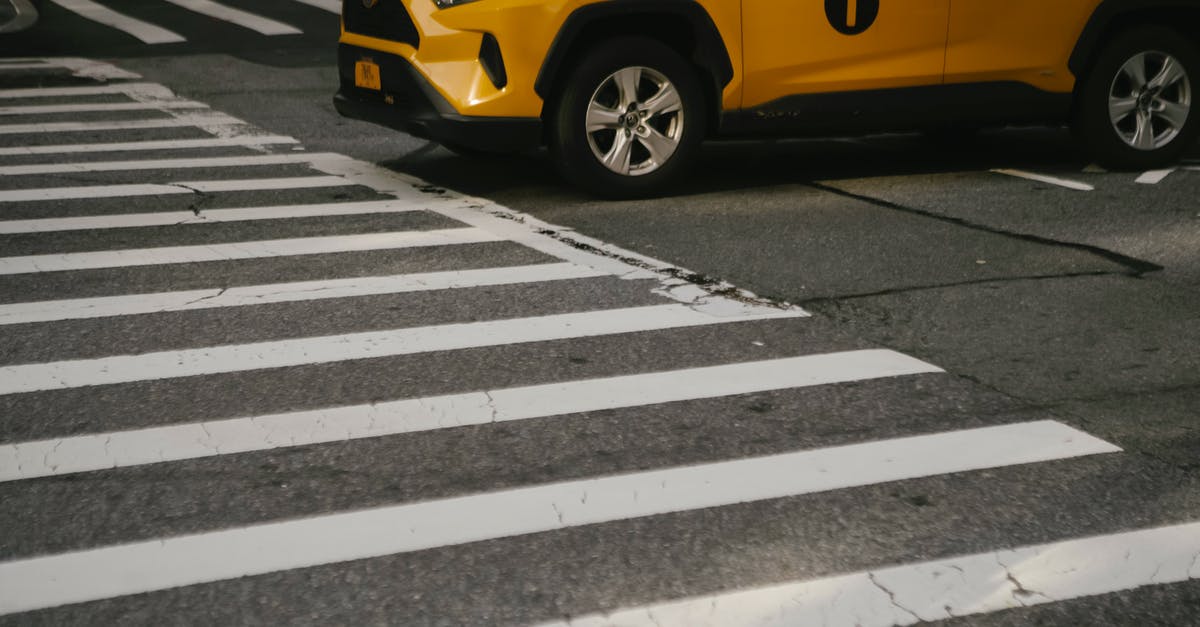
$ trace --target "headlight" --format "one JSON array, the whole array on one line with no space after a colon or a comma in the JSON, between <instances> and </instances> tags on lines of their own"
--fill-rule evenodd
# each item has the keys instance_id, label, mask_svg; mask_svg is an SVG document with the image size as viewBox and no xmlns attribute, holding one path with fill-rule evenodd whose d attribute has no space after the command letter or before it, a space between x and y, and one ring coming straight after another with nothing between
<instances>
[{"instance_id":1,"label":"headlight","mask_svg":"<svg viewBox=\"0 0 1200 627\"><path fill-rule=\"evenodd\" d=\"M468 3L478 1L476 0L434 0L435 5L440 9L444 9Z\"/></svg>"}]
</instances>

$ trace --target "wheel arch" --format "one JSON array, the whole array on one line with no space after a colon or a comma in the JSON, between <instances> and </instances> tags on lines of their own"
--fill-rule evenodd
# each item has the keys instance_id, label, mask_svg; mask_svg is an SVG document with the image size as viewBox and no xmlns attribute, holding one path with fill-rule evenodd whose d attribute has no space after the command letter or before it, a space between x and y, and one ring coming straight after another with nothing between
<instances>
[{"instance_id":1,"label":"wheel arch","mask_svg":"<svg viewBox=\"0 0 1200 627\"><path fill-rule=\"evenodd\" d=\"M1171 28L1200 47L1200 0L1104 0L1096 9L1085 26L1068 61L1068 67L1077 78L1084 77L1108 41L1119 32L1140 26L1155 25Z\"/></svg>"},{"instance_id":2,"label":"wheel arch","mask_svg":"<svg viewBox=\"0 0 1200 627\"><path fill-rule=\"evenodd\" d=\"M733 80L734 69L727 49L716 25L703 7L693 0L611 0L581 7L568 16L549 49L534 83L535 92L548 104L553 101L560 85L565 81L575 60L594 44L612 36L644 36L658 40L675 50L693 66L704 87L710 130L714 130L720 118L723 89Z\"/></svg>"}]
</instances>

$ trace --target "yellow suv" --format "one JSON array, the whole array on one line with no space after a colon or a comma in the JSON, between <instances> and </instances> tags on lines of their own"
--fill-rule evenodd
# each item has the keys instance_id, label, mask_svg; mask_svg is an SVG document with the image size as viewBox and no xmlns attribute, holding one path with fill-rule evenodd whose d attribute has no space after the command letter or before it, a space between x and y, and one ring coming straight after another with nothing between
<instances>
[{"instance_id":1,"label":"yellow suv","mask_svg":"<svg viewBox=\"0 0 1200 627\"><path fill-rule=\"evenodd\" d=\"M1151 169L1178 159L1200 131L1200 116L1193 113L1193 85L1200 77L1200 0L344 0L339 55L340 89L334 101L341 115L371 121L437 141L457 151L504 152L546 145L566 177L596 193L612 196L657 194L683 174L704 138L868 133L877 131L1023 123L1071 124L1077 136L1100 163L1116 169Z\"/></svg>"}]
</instances>

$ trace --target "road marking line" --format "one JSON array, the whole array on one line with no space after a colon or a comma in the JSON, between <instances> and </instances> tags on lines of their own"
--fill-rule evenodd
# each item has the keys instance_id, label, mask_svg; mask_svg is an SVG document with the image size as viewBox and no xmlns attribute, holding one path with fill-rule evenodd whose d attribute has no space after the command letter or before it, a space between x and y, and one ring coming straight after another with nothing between
<instances>
[{"instance_id":1,"label":"road marking line","mask_svg":"<svg viewBox=\"0 0 1200 627\"><path fill-rule=\"evenodd\" d=\"M136 93L140 95L161 98L167 98L174 97L174 93L161 84L140 82L134 83L123 83L104 85L0 89L0 99L7 98L26 98L80 96L116 94L127 94Z\"/></svg>"},{"instance_id":2,"label":"road marking line","mask_svg":"<svg viewBox=\"0 0 1200 627\"><path fill-rule=\"evenodd\" d=\"M185 38L179 34L153 24L127 16L90 0L51 0L56 4L85 18L122 31L148 44L162 44L184 42Z\"/></svg>"},{"instance_id":3,"label":"road marking line","mask_svg":"<svg viewBox=\"0 0 1200 627\"><path fill-rule=\"evenodd\" d=\"M342 6L342 0L297 0L298 2L336 14L340 15Z\"/></svg>"},{"instance_id":4,"label":"road marking line","mask_svg":"<svg viewBox=\"0 0 1200 627\"><path fill-rule=\"evenodd\" d=\"M386 276L323 280L183 291L5 304L0 306L0 325L24 324L73 319L84 319L306 301L504 285L600 277L609 275L589 268L567 263L544 264Z\"/></svg>"},{"instance_id":5,"label":"road marking line","mask_svg":"<svg viewBox=\"0 0 1200 627\"><path fill-rule=\"evenodd\" d=\"M236 578L631 519L747 503L925 477L1115 452L1117 447L1059 423L1047 421L935 434L722 462L555 483L240 527L9 561L0 564L0 613L15 613Z\"/></svg>"},{"instance_id":6,"label":"road marking line","mask_svg":"<svg viewBox=\"0 0 1200 627\"><path fill-rule=\"evenodd\" d=\"M934 366L889 350L857 351L541 385L297 412L68 437L59 439L0 445L0 482L298 446L590 412L864 380L943 372Z\"/></svg>"},{"instance_id":7,"label":"road marking line","mask_svg":"<svg viewBox=\"0 0 1200 627\"><path fill-rule=\"evenodd\" d=\"M196 263L378 250L491 242L501 240L494 235L475 228L452 228L435 230L370 233L362 234L235 242L216 244L179 246L8 257L0 257L0 275L7 275Z\"/></svg>"},{"instance_id":8,"label":"road marking line","mask_svg":"<svg viewBox=\"0 0 1200 627\"><path fill-rule=\"evenodd\" d=\"M312 176L263 179L249 179L193 181L159 184L133 184L27 189L0 191L0 202L23 202L43 200L92 199L99 198L242 191L256 191L346 186L357 185L343 178L335 176Z\"/></svg>"},{"instance_id":9,"label":"road marking line","mask_svg":"<svg viewBox=\"0 0 1200 627\"><path fill-rule=\"evenodd\" d=\"M1167 169L1148 171L1144 173L1136 179L1136 183L1143 184L1154 185L1160 183L1171 174L1176 171L1176 167Z\"/></svg>"},{"instance_id":10,"label":"road marking line","mask_svg":"<svg viewBox=\"0 0 1200 627\"><path fill-rule=\"evenodd\" d=\"M730 322L798 317L793 312L781 311L759 315L719 318L680 304L671 304L531 317L397 329L162 352L0 367L0 394L10 394L298 366L456 350L722 324Z\"/></svg>"},{"instance_id":11,"label":"road marking line","mask_svg":"<svg viewBox=\"0 0 1200 627\"><path fill-rule=\"evenodd\" d=\"M9 116L89 112L109 112L143 110L188 109L208 109L208 105L194 101L184 100L151 100L142 102L114 103L98 103L20 106L0 107L0 115Z\"/></svg>"},{"instance_id":12,"label":"road marking line","mask_svg":"<svg viewBox=\"0 0 1200 627\"><path fill-rule=\"evenodd\" d=\"M1200 522L1070 540L1001 551L903 565L819 579L779 584L543 623L537 627L596 627L618 624L627 627L688 627L701 624L712 627L754 624L881 627L904 626L1051 603L1200 578Z\"/></svg>"},{"instance_id":13,"label":"road marking line","mask_svg":"<svg viewBox=\"0 0 1200 627\"><path fill-rule=\"evenodd\" d=\"M224 114L208 112L197 112L189 115L138 120L119 120L87 122L66 122L0 125L0 134L35 134L59 132L86 132L106 130L124 130L158 128L197 127L211 127L245 125L243 121Z\"/></svg>"},{"instance_id":14,"label":"road marking line","mask_svg":"<svg viewBox=\"0 0 1200 627\"><path fill-rule=\"evenodd\" d=\"M1076 181L1019 170L1011 169L992 169L991 172L1014 177L1055 185L1079 191L1093 191L1095 186Z\"/></svg>"},{"instance_id":15,"label":"road marking line","mask_svg":"<svg viewBox=\"0 0 1200 627\"><path fill-rule=\"evenodd\" d=\"M0 167L0 175L8 176L92 172L127 171L236 167L249 167L269 165L303 164L345 157L329 153L303 153L301 154L279 154L223 157L183 158L139 160L36 164Z\"/></svg>"},{"instance_id":16,"label":"road marking line","mask_svg":"<svg viewBox=\"0 0 1200 627\"><path fill-rule=\"evenodd\" d=\"M287 24L252 13L220 4L211 0L166 0L166 1L194 12L237 25L269 36L302 34L301 30Z\"/></svg>"},{"instance_id":17,"label":"road marking line","mask_svg":"<svg viewBox=\"0 0 1200 627\"><path fill-rule=\"evenodd\" d=\"M11 58L0 60L0 71L15 69L25 70L32 69L47 70L64 69L72 73L74 77L89 78L97 80L140 80L143 76L116 67L110 64L89 59L70 57L50 57L48 58Z\"/></svg>"},{"instance_id":18,"label":"road marking line","mask_svg":"<svg viewBox=\"0 0 1200 627\"><path fill-rule=\"evenodd\" d=\"M0 221L0 234L37 233L82 230L95 230L235 222L333 216L406 213L425 210L434 200L429 203L418 203L396 199L389 200L302 205L293 205L203 210L198 212L186 211L157 212L149 213Z\"/></svg>"},{"instance_id":19,"label":"road marking line","mask_svg":"<svg viewBox=\"0 0 1200 627\"><path fill-rule=\"evenodd\" d=\"M282 144L299 144L298 140L292 137L276 135L263 135L259 136L247 135L235 137L221 138L158 140L123 142L49 145L0 148L0 156L17 156L80 153L173 150L222 147L252 147Z\"/></svg>"}]
</instances>

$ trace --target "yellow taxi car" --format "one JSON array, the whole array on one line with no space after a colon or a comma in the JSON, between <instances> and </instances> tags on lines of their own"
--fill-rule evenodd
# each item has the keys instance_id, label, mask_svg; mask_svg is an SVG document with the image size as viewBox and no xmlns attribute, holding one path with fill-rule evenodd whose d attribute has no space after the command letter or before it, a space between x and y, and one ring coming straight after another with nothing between
<instances>
[{"instance_id":1,"label":"yellow taxi car","mask_svg":"<svg viewBox=\"0 0 1200 627\"><path fill-rule=\"evenodd\" d=\"M1176 160L1200 132L1200 116L1193 114L1193 83L1200 78L1200 0L344 0L339 55L340 88L334 102L341 115L375 122L440 142L456 151L513 151L546 145L567 179L607 197L658 194L682 176L705 138L851 134L896 130L1023 123L1069 124L1097 161L1113 169L1153 169Z\"/></svg>"}]
</instances>

